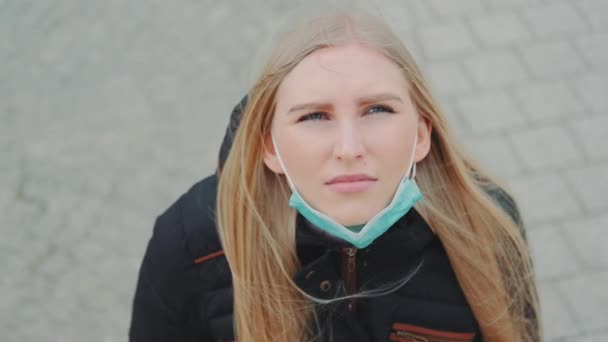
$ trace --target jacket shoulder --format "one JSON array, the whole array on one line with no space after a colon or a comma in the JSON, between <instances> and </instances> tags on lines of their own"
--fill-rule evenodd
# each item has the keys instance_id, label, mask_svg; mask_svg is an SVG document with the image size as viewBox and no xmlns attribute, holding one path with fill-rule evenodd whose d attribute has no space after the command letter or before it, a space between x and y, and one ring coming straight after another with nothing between
<instances>
[{"instance_id":1,"label":"jacket shoulder","mask_svg":"<svg viewBox=\"0 0 608 342\"><path fill-rule=\"evenodd\" d=\"M199 181L192 186L173 203L164 213L159 216L158 221L179 222L179 228L167 233L175 236L166 238L172 239L175 238L182 241L182 245L185 250L186 255L194 260L219 251L222 249L216 227L215 213L217 188L217 176L214 174ZM160 224L160 226L175 226L175 224L170 223L166 225Z\"/></svg>"},{"instance_id":2,"label":"jacket shoulder","mask_svg":"<svg viewBox=\"0 0 608 342\"><path fill-rule=\"evenodd\" d=\"M495 185L491 186L488 186L485 190L490 197L505 211L518 226L522 227L523 223L519 209L515 200L507 191L500 187Z\"/></svg>"},{"instance_id":3,"label":"jacket shoulder","mask_svg":"<svg viewBox=\"0 0 608 342\"><path fill-rule=\"evenodd\" d=\"M208 271L202 272L199 266L201 257L212 255L212 258L221 256L221 245L215 227L214 219L215 195L217 184L216 176L210 176L195 184L156 219L152 236L149 242L140 271L159 295L161 301L166 303L167 309L177 314L183 311L183 298L186 293L199 293L205 288L214 286L208 279L217 279L219 275L226 273L223 267L204 268ZM207 279L201 284L201 278Z\"/></svg>"},{"instance_id":4,"label":"jacket shoulder","mask_svg":"<svg viewBox=\"0 0 608 342\"><path fill-rule=\"evenodd\" d=\"M200 320L203 310L196 298L201 298L229 275L225 262L218 267L204 267L204 271L197 259L200 254L212 254L220 249L220 243L215 229L214 216L216 186L217 182L215 176L209 176L194 185L157 218L140 268L133 304L131 322L129 331L130 341L190 341L199 340L208 332Z\"/></svg>"},{"instance_id":5,"label":"jacket shoulder","mask_svg":"<svg viewBox=\"0 0 608 342\"><path fill-rule=\"evenodd\" d=\"M157 260L156 266L168 263L166 269L188 269L196 263L197 258L216 252L221 251L221 245L215 223L215 209L217 185L217 177L213 175L205 178L195 184L186 192L182 195L160 215L156 219L153 232L146 253L146 258ZM162 270L163 267L154 267Z\"/></svg>"}]
</instances>

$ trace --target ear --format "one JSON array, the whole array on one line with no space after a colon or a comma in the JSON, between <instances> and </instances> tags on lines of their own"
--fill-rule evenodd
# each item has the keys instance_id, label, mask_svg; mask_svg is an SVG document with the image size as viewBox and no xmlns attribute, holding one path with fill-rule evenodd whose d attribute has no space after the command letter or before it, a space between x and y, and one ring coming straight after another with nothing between
<instances>
[{"instance_id":1,"label":"ear","mask_svg":"<svg viewBox=\"0 0 608 342\"><path fill-rule=\"evenodd\" d=\"M431 141L432 125L431 121L420 114L418 118L417 140L414 161L418 162L424 159L428 154L430 150L431 145Z\"/></svg>"},{"instance_id":2,"label":"ear","mask_svg":"<svg viewBox=\"0 0 608 342\"><path fill-rule=\"evenodd\" d=\"M272 171L277 174L283 174L284 172L273 144L271 136L269 132L264 139L263 160L266 166Z\"/></svg>"}]
</instances>

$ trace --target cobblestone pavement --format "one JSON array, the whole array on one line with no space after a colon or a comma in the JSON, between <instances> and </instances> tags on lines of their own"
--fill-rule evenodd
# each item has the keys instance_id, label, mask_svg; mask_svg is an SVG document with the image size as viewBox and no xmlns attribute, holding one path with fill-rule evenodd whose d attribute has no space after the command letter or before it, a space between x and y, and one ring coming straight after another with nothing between
<instances>
[{"instance_id":1,"label":"cobblestone pavement","mask_svg":"<svg viewBox=\"0 0 608 342\"><path fill-rule=\"evenodd\" d=\"M192 184L212 171L228 114L247 88L251 56L292 2L278 1L122 1L62 0L52 1L0 0L0 247L0 341L125 341L137 271L155 217ZM379 6L419 60L441 104L472 153L511 185L523 212L540 283L547 341L608 341L608 249L606 245L608 229L608 66L608 0L396 0L379 2Z\"/></svg>"}]
</instances>

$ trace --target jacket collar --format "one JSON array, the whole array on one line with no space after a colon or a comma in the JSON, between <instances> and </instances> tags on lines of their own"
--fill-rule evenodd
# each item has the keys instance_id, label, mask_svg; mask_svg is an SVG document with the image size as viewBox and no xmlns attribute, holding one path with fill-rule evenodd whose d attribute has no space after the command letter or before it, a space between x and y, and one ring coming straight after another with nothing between
<instances>
[{"instance_id":1,"label":"jacket collar","mask_svg":"<svg viewBox=\"0 0 608 342\"><path fill-rule=\"evenodd\" d=\"M435 238L434 234L428 225L416 210L412 209L400 219L386 232L368 246L362 249L362 251L380 250L389 250L393 252L403 251L409 255L415 254L422 249ZM326 233L305 219L302 215L298 214L296 223L297 227L296 236L296 243L299 255L309 249L321 250L327 249L336 251L348 247L355 247L349 243Z\"/></svg>"},{"instance_id":2,"label":"jacket collar","mask_svg":"<svg viewBox=\"0 0 608 342\"><path fill-rule=\"evenodd\" d=\"M416 211L412 209L398 221L386 232L367 247L357 250L357 259L367 264L367 278L373 280L368 283L372 288L379 287L385 284L405 279L412 275L414 270L422 265L422 250L437 239L428 225ZM297 220L296 242L297 252L302 268L295 274L293 279L304 291L317 298L329 299L344 295L340 273L340 264L343 258L343 249L349 247L354 248L350 243L330 236L314 226L299 214ZM328 281L333 284L331 291L321 291L318 286L324 281Z\"/></svg>"}]
</instances>

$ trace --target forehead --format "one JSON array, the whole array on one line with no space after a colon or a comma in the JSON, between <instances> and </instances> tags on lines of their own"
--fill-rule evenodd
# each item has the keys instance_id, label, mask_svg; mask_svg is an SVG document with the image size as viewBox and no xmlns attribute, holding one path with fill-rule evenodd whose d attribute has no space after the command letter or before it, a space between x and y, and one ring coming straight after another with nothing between
<instances>
[{"instance_id":1,"label":"forehead","mask_svg":"<svg viewBox=\"0 0 608 342\"><path fill-rule=\"evenodd\" d=\"M316 51L303 59L285 78L278 89L277 98L277 104L299 100L307 100L331 97L361 96L371 93L390 91L401 94L407 94L408 83L400 67L381 53L371 48L358 44L350 44L348 45L324 48Z\"/></svg>"}]
</instances>

